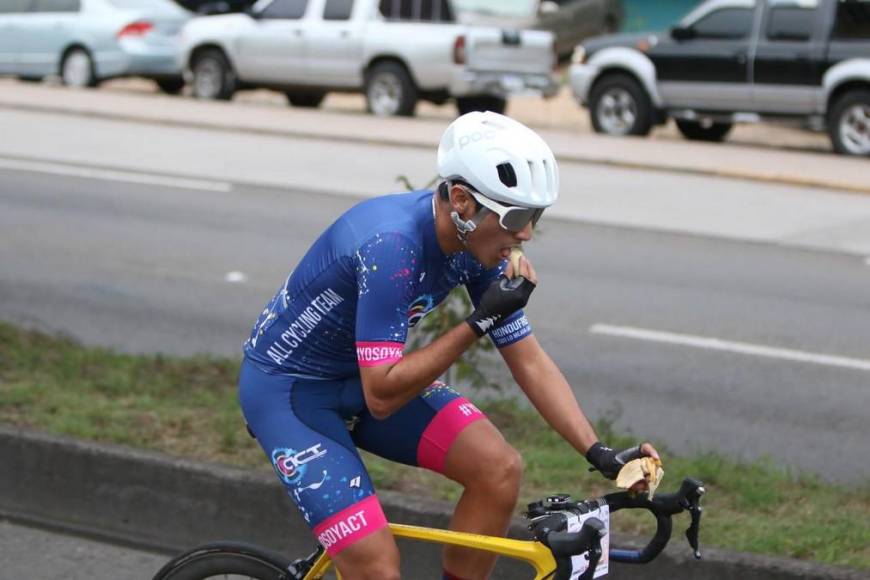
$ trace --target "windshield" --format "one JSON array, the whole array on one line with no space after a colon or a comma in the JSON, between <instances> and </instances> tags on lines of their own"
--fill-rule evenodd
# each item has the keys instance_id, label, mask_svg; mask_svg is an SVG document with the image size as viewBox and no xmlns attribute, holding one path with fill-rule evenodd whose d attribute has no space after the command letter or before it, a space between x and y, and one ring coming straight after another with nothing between
<instances>
[{"instance_id":1,"label":"windshield","mask_svg":"<svg viewBox=\"0 0 870 580\"><path fill-rule=\"evenodd\" d=\"M468 13L479 14L488 16L511 17L527 17L536 13L538 0L453 0L452 4L457 13Z\"/></svg>"},{"instance_id":2,"label":"windshield","mask_svg":"<svg viewBox=\"0 0 870 580\"><path fill-rule=\"evenodd\" d=\"M118 9L127 10L135 10L147 12L153 14L179 15L186 13L183 9L170 0L109 0L110 4Z\"/></svg>"}]
</instances>

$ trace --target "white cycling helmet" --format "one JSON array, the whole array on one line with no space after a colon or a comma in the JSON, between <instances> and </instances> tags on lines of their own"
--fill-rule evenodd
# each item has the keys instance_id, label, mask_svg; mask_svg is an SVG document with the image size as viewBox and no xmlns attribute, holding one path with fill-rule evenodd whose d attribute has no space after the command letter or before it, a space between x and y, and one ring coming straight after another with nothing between
<instances>
[{"instance_id":1,"label":"white cycling helmet","mask_svg":"<svg viewBox=\"0 0 870 580\"><path fill-rule=\"evenodd\" d=\"M458 179L466 182L486 197L506 205L530 208L547 208L557 200L559 183L558 166L551 150L541 137L524 125L508 117L492 112L472 112L459 117L448 126L440 141L437 157L439 176L447 181Z\"/></svg>"}]
</instances>

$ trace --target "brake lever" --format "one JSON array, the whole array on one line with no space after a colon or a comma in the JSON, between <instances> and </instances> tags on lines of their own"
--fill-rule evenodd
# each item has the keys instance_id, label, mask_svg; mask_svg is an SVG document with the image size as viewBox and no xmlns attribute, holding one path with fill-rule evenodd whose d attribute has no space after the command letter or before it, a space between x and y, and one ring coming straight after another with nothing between
<instances>
[{"instance_id":1,"label":"brake lever","mask_svg":"<svg viewBox=\"0 0 870 580\"><path fill-rule=\"evenodd\" d=\"M692 495L692 498L687 498L685 508L690 512L691 518L691 524L685 533L687 539L693 551L695 559L701 560L701 554L699 542L700 519L703 513L703 508L700 504L701 497L707 492L703 486L699 486Z\"/></svg>"}]
</instances>

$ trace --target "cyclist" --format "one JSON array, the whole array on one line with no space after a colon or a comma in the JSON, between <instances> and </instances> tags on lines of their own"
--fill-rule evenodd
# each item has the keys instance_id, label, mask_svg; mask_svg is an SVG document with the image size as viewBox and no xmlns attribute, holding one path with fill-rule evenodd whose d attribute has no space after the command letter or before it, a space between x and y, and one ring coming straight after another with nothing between
<instances>
[{"instance_id":1,"label":"cyclist","mask_svg":"<svg viewBox=\"0 0 870 580\"><path fill-rule=\"evenodd\" d=\"M450 523L451 529L490 535L504 535L517 500L523 460L474 404L437 379L484 333L493 340L515 379L545 420L605 476L613 478L627 458L658 454L649 443L618 453L601 445L560 370L539 345L522 310L538 280L531 263L522 257L517 272L507 259L512 248L532 239L533 228L545 209L557 200L559 179L556 161L546 142L525 126L501 114L474 112L459 117L445 131L437 152L440 181L435 190L389 195L362 202L343 214L318 238L258 318L247 342L239 380L241 405L248 424L313 533L331 555L344 578L387 579L399 577L399 553L357 447L389 459L439 472L465 487ZM403 353L407 331L458 285L465 285L475 307L468 319L416 352ZM496 558L488 553L447 546L444 553L444 578L486 578Z\"/></svg>"}]
</instances>

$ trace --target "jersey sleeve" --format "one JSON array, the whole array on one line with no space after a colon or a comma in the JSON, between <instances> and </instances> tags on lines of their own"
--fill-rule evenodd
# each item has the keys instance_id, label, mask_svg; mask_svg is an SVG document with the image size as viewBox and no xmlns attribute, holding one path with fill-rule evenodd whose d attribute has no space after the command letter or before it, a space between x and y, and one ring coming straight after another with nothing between
<instances>
[{"instance_id":1,"label":"jersey sleeve","mask_svg":"<svg viewBox=\"0 0 870 580\"><path fill-rule=\"evenodd\" d=\"M532 330L524 311L520 309L504 319L497 325L489 329L487 333L497 347L502 348L510 345L532 334ZM503 261L499 266L488 270L482 270L480 274L467 282L466 287L473 304L477 307L483 294L490 285L494 281L503 274L507 266L507 261Z\"/></svg>"},{"instance_id":2,"label":"jersey sleeve","mask_svg":"<svg viewBox=\"0 0 870 580\"><path fill-rule=\"evenodd\" d=\"M358 294L355 334L358 366L369 367L395 363L401 359L408 332L408 311L414 296L416 277L422 249L419 245L400 233L386 233L377 235L363 243L356 253L355 260Z\"/></svg>"}]
</instances>

